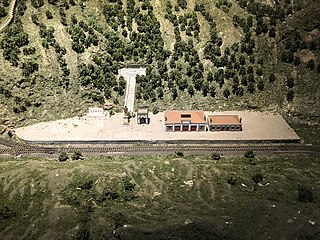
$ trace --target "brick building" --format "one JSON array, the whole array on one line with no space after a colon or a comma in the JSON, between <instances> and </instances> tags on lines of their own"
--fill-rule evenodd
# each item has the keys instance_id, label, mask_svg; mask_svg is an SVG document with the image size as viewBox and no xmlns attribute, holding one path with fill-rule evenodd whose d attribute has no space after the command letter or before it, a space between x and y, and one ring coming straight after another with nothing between
<instances>
[{"instance_id":1,"label":"brick building","mask_svg":"<svg viewBox=\"0 0 320 240\"><path fill-rule=\"evenodd\" d=\"M242 119L237 116L239 115L209 115L208 118L208 126L210 131L241 131L242 129Z\"/></svg>"},{"instance_id":2,"label":"brick building","mask_svg":"<svg viewBox=\"0 0 320 240\"><path fill-rule=\"evenodd\" d=\"M203 111L165 111L165 123L166 131L170 132L183 131L207 131L207 126L208 126L207 122L206 117Z\"/></svg>"}]
</instances>

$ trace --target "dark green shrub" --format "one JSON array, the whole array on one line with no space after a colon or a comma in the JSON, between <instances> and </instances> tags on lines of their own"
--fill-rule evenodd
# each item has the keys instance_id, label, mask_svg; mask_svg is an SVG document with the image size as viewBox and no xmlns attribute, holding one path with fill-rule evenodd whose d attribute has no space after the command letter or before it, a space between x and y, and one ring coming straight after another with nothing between
<instances>
[{"instance_id":1,"label":"dark green shrub","mask_svg":"<svg viewBox=\"0 0 320 240\"><path fill-rule=\"evenodd\" d=\"M287 101L291 102L292 101L294 97L294 93L293 89L289 89L287 93Z\"/></svg>"},{"instance_id":2,"label":"dark green shrub","mask_svg":"<svg viewBox=\"0 0 320 240\"><path fill-rule=\"evenodd\" d=\"M123 226L126 222L127 221L127 217L121 212L112 212L111 215L111 219L114 226L114 228L123 227Z\"/></svg>"},{"instance_id":3,"label":"dark green shrub","mask_svg":"<svg viewBox=\"0 0 320 240\"><path fill-rule=\"evenodd\" d=\"M53 16L51 12L47 10L45 13L46 15L46 17L49 21L49 19L53 19Z\"/></svg>"},{"instance_id":4,"label":"dark green shrub","mask_svg":"<svg viewBox=\"0 0 320 240\"><path fill-rule=\"evenodd\" d=\"M177 151L176 154L178 157L183 157L184 156L183 152L179 151Z\"/></svg>"},{"instance_id":5,"label":"dark green shrub","mask_svg":"<svg viewBox=\"0 0 320 240\"><path fill-rule=\"evenodd\" d=\"M272 83L276 81L276 77L274 73L273 73L269 75L269 82Z\"/></svg>"},{"instance_id":6,"label":"dark green shrub","mask_svg":"<svg viewBox=\"0 0 320 240\"><path fill-rule=\"evenodd\" d=\"M59 156L58 160L61 162L64 161L68 160L68 155L64 152L62 152Z\"/></svg>"},{"instance_id":7,"label":"dark green shrub","mask_svg":"<svg viewBox=\"0 0 320 240\"><path fill-rule=\"evenodd\" d=\"M82 155L79 151L75 151L77 152L74 152L71 158L73 159L71 160L77 160L82 159Z\"/></svg>"},{"instance_id":8,"label":"dark green shrub","mask_svg":"<svg viewBox=\"0 0 320 240\"><path fill-rule=\"evenodd\" d=\"M232 176L231 177L227 179L227 183L231 185L236 185L236 183L237 179Z\"/></svg>"},{"instance_id":9,"label":"dark green shrub","mask_svg":"<svg viewBox=\"0 0 320 240\"><path fill-rule=\"evenodd\" d=\"M221 159L221 155L217 153L213 153L211 156L211 159L214 160L220 160Z\"/></svg>"},{"instance_id":10,"label":"dark green shrub","mask_svg":"<svg viewBox=\"0 0 320 240\"><path fill-rule=\"evenodd\" d=\"M7 15L7 13L4 7L0 6L0 17L3 17Z\"/></svg>"},{"instance_id":11,"label":"dark green shrub","mask_svg":"<svg viewBox=\"0 0 320 240\"><path fill-rule=\"evenodd\" d=\"M304 186L299 186L298 189L298 201L303 202L312 202L313 200L313 193L312 189Z\"/></svg>"},{"instance_id":12,"label":"dark green shrub","mask_svg":"<svg viewBox=\"0 0 320 240\"><path fill-rule=\"evenodd\" d=\"M93 185L93 180L86 178L88 179L84 179L81 183L80 181L79 188L86 190L88 190L92 189Z\"/></svg>"},{"instance_id":13,"label":"dark green shrub","mask_svg":"<svg viewBox=\"0 0 320 240\"><path fill-rule=\"evenodd\" d=\"M44 4L44 0L31 0L31 3L34 8L39 8L43 6Z\"/></svg>"},{"instance_id":14,"label":"dark green shrub","mask_svg":"<svg viewBox=\"0 0 320 240\"><path fill-rule=\"evenodd\" d=\"M158 114L159 112L159 108L155 106L154 108L153 106L152 113L154 114Z\"/></svg>"},{"instance_id":15,"label":"dark green shrub","mask_svg":"<svg viewBox=\"0 0 320 240\"><path fill-rule=\"evenodd\" d=\"M130 191L134 190L135 186L135 184L127 178L126 177L123 181L123 186L125 191Z\"/></svg>"},{"instance_id":16,"label":"dark green shrub","mask_svg":"<svg viewBox=\"0 0 320 240\"><path fill-rule=\"evenodd\" d=\"M89 239L90 233L88 229L83 227L81 227L78 231L76 236L76 240L85 240Z\"/></svg>"},{"instance_id":17,"label":"dark green shrub","mask_svg":"<svg viewBox=\"0 0 320 240\"><path fill-rule=\"evenodd\" d=\"M262 182L263 180L263 174L259 172L259 173L254 174L252 178L253 181L257 184Z\"/></svg>"},{"instance_id":18,"label":"dark green shrub","mask_svg":"<svg viewBox=\"0 0 320 240\"><path fill-rule=\"evenodd\" d=\"M4 206L4 207L0 209L0 220L5 219L12 218L10 217L15 217L16 215L16 213L12 210L10 209L6 206Z\"/></svg>"},{"instance_id":19,"label":"dark green shrub","mask_svg":"<svg viewBox=\"0 0 320 240\"><path fill-rule=\"evenodd\" d=\"M255 156L254 152L252 151L247 151L244 155L245 158L254 158Z\"/></svg>"}]
</instances>

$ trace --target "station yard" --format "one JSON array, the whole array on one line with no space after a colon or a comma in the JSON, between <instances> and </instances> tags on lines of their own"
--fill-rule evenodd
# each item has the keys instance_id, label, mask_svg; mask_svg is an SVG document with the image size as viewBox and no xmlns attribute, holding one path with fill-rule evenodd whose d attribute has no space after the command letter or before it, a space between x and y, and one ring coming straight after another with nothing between
<instances>
[{"instance_id":1,"label":"station yard","mask_svg":"<svg viewBox=\"0 0 320 240\"><path fill-rule=\"evenodd\" d=\"M123 125L123 113L118 113L112 116L98 117L78 117L42 123L16 129L16 135L21 139L29 141L95 141L104 140L111 141L140 140L144 141L175 140L205 140L209 141L244 140L255 140L259 141L272 140L280 141L282 140L295 141L299 140L299 136L290 127L281 115L269 112L263 112L243 111L239 112L234 111L230 112L214 112L215 115L238 115L242 120L242 131L211 131L195 132L191 131L183 132L170 132L166 131L165 122L165 113L163 112L156 114L149 113L150 124L138 124L136 119L131 119L128 125ZM206 116L214 113L209 112L205 112Z\"/></svg>"}]
</instances>

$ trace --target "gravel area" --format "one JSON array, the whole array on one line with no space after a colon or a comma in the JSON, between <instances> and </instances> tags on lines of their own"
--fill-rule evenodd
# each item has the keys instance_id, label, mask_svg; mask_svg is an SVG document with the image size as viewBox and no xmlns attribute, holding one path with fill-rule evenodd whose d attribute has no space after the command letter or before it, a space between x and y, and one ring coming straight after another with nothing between
<instances>
[{"instance_id":1,"label":"gravel area","mask_svg":"<svg viewBox=\"0 0 320 240\"><path fill-rule=\"evenodd\" d=\"M216 112L213 114L236 114L242 118L243 126L243 131L237 132L166 132L164 124L164 113L159 113L155 115L149 113L151 123L148 125L138 125L135 118L131 120L129 125L122 125L123 121L123 113L119 113L112 116L97 118L78 117L49 122L45 122L25 127L19 128L15 130L17 136L22 139L32 141L51 141L58 140L62 141L71 140L77 141L78 140L285 140L295 140L300 138L286 122L281 115L267 112L252 112L248 111L236 112ZM205 114L212 114L210 111Z\"/></svg>"}]
</instances>

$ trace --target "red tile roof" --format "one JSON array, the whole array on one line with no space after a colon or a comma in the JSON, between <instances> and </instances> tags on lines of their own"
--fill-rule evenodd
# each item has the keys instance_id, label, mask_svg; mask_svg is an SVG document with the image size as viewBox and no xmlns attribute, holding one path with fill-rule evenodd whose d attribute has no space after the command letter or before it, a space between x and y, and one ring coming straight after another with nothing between
<instances>
[{"instance_id":1,"label":"red tile roof","mask_svg":"<svg viewBox=\"0 0 320 240\"><path fill-rule=\"evenodd\" d=\"M165 124L171 124L180 123L183 121L189 121L192 123L206 123L206 120L205 115L203 111L175 111L167 110L169 111L165 111Z\"/></svg>"},{"instance_id":2,"label":"red tile roof","mask_svg":"<svg viewBox=\"0 0 320 240\"><path fill-rule=\"evenodd\" d=\"M209 124L212 125L241 125L241 122L239 117L237 116L239 115L210 115L208 116Z\"/></svg>"}]
</instances>

